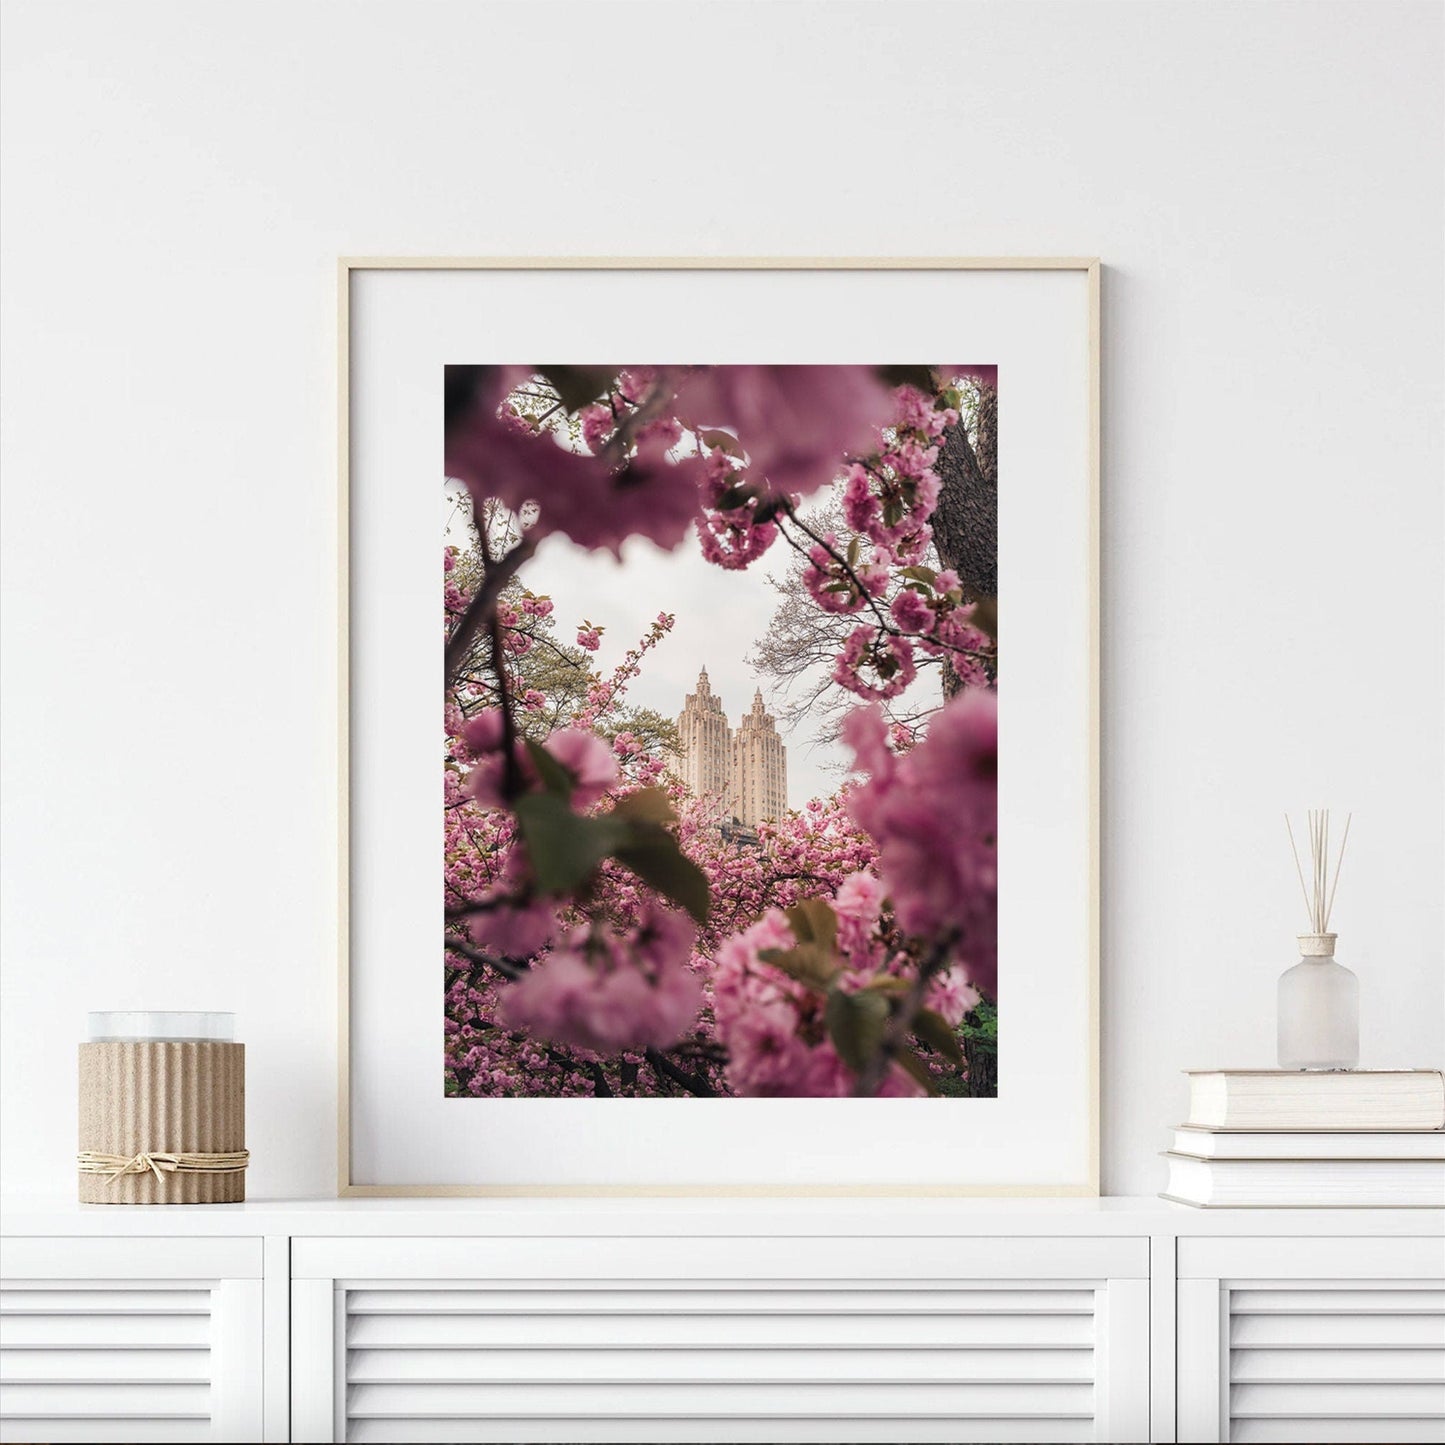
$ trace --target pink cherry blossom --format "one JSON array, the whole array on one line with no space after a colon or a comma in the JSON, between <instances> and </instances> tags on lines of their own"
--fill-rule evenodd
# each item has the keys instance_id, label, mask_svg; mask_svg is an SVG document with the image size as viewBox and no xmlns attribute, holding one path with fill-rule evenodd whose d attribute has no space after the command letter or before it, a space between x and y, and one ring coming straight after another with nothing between
<instances>
[{"instance_id":1,"label":"pink cherry blossom","mask_svg":"<svg viewBox=\"0 0 1445 1445\"><path fill-rule=\"evenodd\" d=\"M893 423L895 427L916 430L927 430L934 414L935 400L912 385L902 385L895 389Z\"/></svg>"},{"instance_id":2,"label":"pink cherry blossom","mask_svg":"<svg viewBox=\"0 0 1445 1445\"><path fill-rule=\"evenodd\" d=\"M868 534L870 529L877 524L881 514L882 501L873 489L872 480L866 468L859 464L853 464L847 471L842 500L845 521L854 532Z\"/></svg>"},{"instance_id":3,"label":"pink cherry blossom","mask_svg":"<svg viewBox=\"0 0 1445 1445\"><path fill-rule=\"evenodd\" d=\"M947 1023L956 1028L960 1025L963 1019L980 1001L980 995L968 980L966 971L962 967L954 966L935 976L930 982L925 998L926 1005L942 1016Z\"/></svg>"},{"instance_id":4,"label":"pink cherry blossom","mask_svg":"<svg viewBox=\"0 0 1445 1445\"><path fill-rule=\"evenodd\" d=\"M591 452L595 455L600 452L605 442L615 432L616 420L610 407L601 403L596 403L583 409L580 415L582 437Z\"/></svg>"},{"instance_id":5,"label":"pink cherry blossom","mask_svg":"<svg viewBox=\"0 0 1445 1445\"><path fill-rule=\"evenodd\" d=\"M867 592L858 586L829 551L829 547L836 549L836 538L830 532L827 536L828 546L813 544L808 551L809 564L803 571L803 583L816 604L824 611L840 614L859 612L866 604Z\"/></svg>"},{"instance_id":6,"label":"pink cherry blossom","mask_svg":"<svg viewBox=\"0 0 1445 1445\"><path fill-rule=\"evenodd\" d=\"M572 802L576 808L584 808L597 801L616 785L619 779L617 762L607 741L590 731L580 728L566 728L551 733L544 742L545 750L572 775L573 781Z\"/></svg>"},{"instance_id":7,"label":"pink cherry blossom","mask_svg":"<svg viewBox=\"0 0 1445 1445\"><path fill-rule=\"evenodd\" d=\"M745 568L769 550L778 535L778 527L762 509L763 498L758 490L748 485L725 452L714 451L706 462L706 478L703 484L704 511L697 524L701 550L705 559L724 569L737 570Z\"/></svg>"},{"instance_id":8,"label":"pink cherry blossom","mask_svg":"<svg viewBox=\"0 0 1445 1445\"><path fill-rule=\"evenodd\" d=\"M835 662L832 677L836 683L859 696L872 699L885 699L898 696L912 683L917 674L912 645L907 638L890 635L870 626L864 626L853 630Z\"/></svg>"},{"instance_id":9,"label":"pink cherry blossom","mask_svg":"<svg viewBox=\"0 0 1445 1445\"><path fill-rule=\"evenodd\" d=\"M890 614L894 623L905 633L922 634L932 631L936 620L934 611L920 592L906 587L896 595L890 607Z\"/></svg>"}]
</instances>

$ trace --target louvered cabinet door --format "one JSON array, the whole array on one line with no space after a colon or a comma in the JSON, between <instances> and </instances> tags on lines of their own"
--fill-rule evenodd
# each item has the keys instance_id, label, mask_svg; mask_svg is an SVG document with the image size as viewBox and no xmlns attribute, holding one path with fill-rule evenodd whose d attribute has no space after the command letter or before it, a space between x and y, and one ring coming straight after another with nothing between
<instances>
[{"instance_id":1,"label":"louvered cabinet door","mask_svg":"<svg viewBox=\"0 0 1445 1445\"><path fill-rule=\"evenodd\" d=\"M262 1439L262 1249L260 1240L137 1239L31 1239L5 1241L0 1284L0 1441L250 1441Z\"/></svg>"},{"instance_id":2,"label":"louvered cabinet door","mask_svg":"<svg viewBox=\"0 0 1445 1445\"><path fill-rule=\"evenodd\" d=\"M1180 1240L1178 1297L1178 1418L1180 1441L1445 1442L1445 1242L1435 1239Z\"/></svg>"},{"instance_id":3,"label":"louvered cabinet door","mask_svg":"<svg viewBox=\"0 0 1445 1445\"><path fill-rule=\"evenodd\" d=\"M314 1441L1121 1441L1147 1438L1147 1241L780 1239L664 1240L594 1239L495 1241L297 1241L293 1256L293 1438Z\"/></svg>"}]
</instances>

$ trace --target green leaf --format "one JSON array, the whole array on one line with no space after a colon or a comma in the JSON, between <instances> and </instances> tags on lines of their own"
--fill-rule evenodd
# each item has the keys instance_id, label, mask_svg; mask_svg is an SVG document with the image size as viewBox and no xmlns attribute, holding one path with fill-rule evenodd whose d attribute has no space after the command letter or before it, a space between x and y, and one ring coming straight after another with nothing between
<instances>
[{"instance_id":1,"label":"green leaf","mask_svg":"<svg viewBox=\"0 0 1445 1445\"><path fill-rule=\"evenodd\" d=\"M581 367L557 365L542 365L538 367L556 390L566 410L570 413L604 396L609 389L616 374L614 368Z\"/></svg>"},{"instance_id":2,"label":"green leaf","mask_svg":"<svg viewBox=\"0 0 1445 1445\"><path fill-rule=\"evenodd\" d=\"M715 510L724 511L730 511L745 505L755 495L750 489L744 486L733 486L726 489L716 500L712 505Z\"/></svg>"},{"instance_id":3,"label":"green leaf","mask_svg":"<svg viewBox=\"0 0 1445 1445\"><path fill-rule=\"evenodd\" d=\"M700 924L706 923L710 910L710 892L706 874L683 854L673 836L662 827L651 823L631 824L618 820L626 830L625 839L611 851L617 860L632 871L645 883L684 909Z\"/></svg>"},{"instance_id":4,"label":"green leaf","mask_svg":"<svg viewBox=\"0 0 1445 1445\"><path fill-rule=\"evenodd\" d=\"M911 980L891 975L878 975L863 986L864 990L876 992L892 997L901 997L912 990Z\"/></svg>"},{"instance_id":5,"label":"green leaf","mask_svg":"<svg viewBox=\"0 0 1445 1445\"><path fill-rule=\"evenodd\" d=\"M849 542L846 555L848 563L851 567L856 567L859 560L861 548L861 538L855 534Z\"/></svg>"},{"instance_id":6,"label":"green leaf","mask_svg":"<svg viewBox=\"0 0 1445 1445\"><path fill-rule=\"evenodd\" d=\"M731 433L720 429L709 429L702 431L698 434L701 440L711 448L723 451L729 455L739 456L743 454L738 438Z\"/></svg>"},{"instance_id":7,"label":"green leaf","mask_svg":"<svg viewBox=\"0 0 1445 1445\"><path fill-rule=\"evenodd\" d=\"M759 951L759 958L801 983L819 992L825 992L841 970L834 957L814 944L805 942L791 949L764 949Z\"/></svg>"},{"instance_id":8,"label":"green leaf","mask_svg":"<svg viewBox=\"0 0 1445 1445\"><path fill-rule=\"evenodd\" d=\"M665 789L657 787L641 788L618 800L614 809L614 814L634 822L662 825L675 822L677 817L671 801Z\"/></svg>"},{"instance_id":9,"label":"green leaf","mask_svg":"<svg viewBox=\"0 0 1445 1445\"><path fill-rule=\"evenodd\" d=\"M826 991L841 971L836 954L837 919L831 907L824 899L806 899L784 911L798 945L791 949L769 949L760 951L759 956L800 982L819 991Z\"/></svg>"},{"instance_id":10,"label":"green leaf","mask_svg":"<svg viewBox=\"0 0 1445 1445\"><path fill-rule=\"evenodd\" d=\"M529 756L546 789L564 799L570 799L575 780L571 772L555 759L543 746L533 739L527 737L524 741Z\"/></svg>"},{"instance_id":11,"label":"green leaf","mask_svg":"<svg viewBox=\"0 0 1445 1445\"><path fill-rule=\"evenodd\" d=\"M965 1059L958 1037L943 1017L933 1010L924 1008L918 1011L913 1022L913 1033L956 1067L964 1067Z\"/></svg>"},{"instance_id":12,"label":"green leaf","mask_svg":"<svg viewBox=\"0 0 1445 1445\"><path fill-rule=\"evenodd\" d=\"M912 580L925 583L932 587L936 584L938 574L934 569L921 565L913 565L901 569L901 575Z\"/></svg>"},{"instance_id":13,"label":"green leaf","mask_svg":"<svg viewBox=\"0 0 1445 1445\"><path fill-rule=\"evenodd\" d=\"M976 602L970 621L971 625L983 632L997 644L998 638L998 612L996 599L985 597Z\"/></svg>"},{"instance_id":14,"label":"green leaf","mask_svg":"<svg viewBox=\"0 0 1445 1445\"><path fill-rule=\"evenodd\" d=\"M900 1049L895 1056L896 1062L918 1082L922 1085L927 1093L933 1097L938 1097L940 1092L938 1084L924 1062L910 1050Z\"/></svg>"},{"instance_id":15,"label":"green leaf","mask_svg":"<svg viewBox=\"0 0 1445 1445\"><path fill-rule=\"evenodd\" d=\"M813 943L831 955L836 949L837 920L834 911L826 901L820 898L803 900L784 911L795 937L802 943Z\"/></svg>"},{"instance_id":16,"label":"green leaf","mask_svg":"<svg viewBox=\"0 0 1445 1445\"><path fill-rule=\"evenodd\" d=\"M595 870L626 836L628 824L609 815L598 818L583 817L573 812L565 799L554 792L526 794L513 805L538 890L547 895L572 894Z\"/></svg>"},{"instance_id":17,"label":"green leaf","mask_svg":"<svg viewBox=\"0 0 1445 1445\"><path fill-rule=\"evenodd\" d=\"M884 1027L890 1012L888 1000L878 993L862 992L850 995L835 987L829 992L824 1017L829 1035L840 1056L855 1073L862 1073L881 1047Z\"/></svg>"}]
</instances>

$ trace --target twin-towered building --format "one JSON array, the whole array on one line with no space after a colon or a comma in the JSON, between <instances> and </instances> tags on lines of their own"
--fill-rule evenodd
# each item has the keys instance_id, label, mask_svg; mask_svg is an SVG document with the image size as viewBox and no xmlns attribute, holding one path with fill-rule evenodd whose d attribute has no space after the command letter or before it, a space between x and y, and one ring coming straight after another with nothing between
<instances>
[{"instance_id":1,"label":"twin-towered building","mask_svg":"<svg viewBox=\"0 0 1445 1445\"><path fill-rule=\"evenodd\" d=\"M694 794L718 796L726 812L751 828L766 820L782 818L787 809L786 748L776 730L774 717L765 711L760 690L756 691L750 712L744 715L736 731L730 728L719 697L712 692L706 668L701 670L696 692L688 695L677 723L681 750L675 768Z\"/></svg>"}]
</instances>

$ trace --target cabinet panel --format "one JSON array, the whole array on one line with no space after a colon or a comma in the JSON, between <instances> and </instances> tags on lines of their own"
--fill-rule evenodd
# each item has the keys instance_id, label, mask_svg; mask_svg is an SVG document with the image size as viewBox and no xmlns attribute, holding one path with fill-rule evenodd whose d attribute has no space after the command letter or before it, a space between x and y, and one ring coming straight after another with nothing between
<instances>
[{"instance_id":1,"label":"cabinet panel","mask_svg":"<svg viewBox=\"0 0 1445 1445\"><path fill-rule=\"evenodd\" d=\"M66 1261L62 1241L46 1240L32 1253L18 1243L6 1253L13 1274L0 1289L0 1438L6 1441L65 1440L247 1441L261 1438L261 1283L260 1279L180 1278L174 1266L159 1278L126 1278L124 1272L136 1253L147 1267L158 1262L158 1250L132 1250L133 1241L86 1241L90 1248L74 1251L69 1277L54 1277ZM204 1255L204 1240L179 1253L182 1262L222 1265L246 1261L229 1240L213 1256ZM47 1271L47 1278L23 1277L26 1264ZM77 1275L81 1267L96 1271L90 1278Z\"/></svg>"},{"instance_id":2,"label":"cabinet panel","mask_svg":"<svg viewBox=\"0 0 1445 1445\"><path fill-rule=\"evenodd\" d=\"M777 1240L751 1241L748 1278L660 1281L663 1268L694 1267L708 1251L692 1240L675 1260L648 1248L659 1241L625 1241L654 1266L651 1278L586 1280L623 1262L610 1249L576 1272L574 1252L564 1251L565 1277L541 1279L537 1260L515 1258L502 1280L420 1278L428 1241L338 1241L357 1278L296 1280L292 1371L305 1400L293 1417L300 1439L391 1440L1034 1440L1143 1440L1148 1432L1148 1280L1080 1277L1097 1255L1090 1240L1070 1259L1053 1239L1038 1253L1053 1267L1074 1265L1075 1277L960 1279L907 1278L895 1252L888 1280L799 1278L809 1261ZM834 1241L816 1241L813 1263L839 1264L858 1257ZM302 1358L330 1363L331 1379L302 1381ZM326 1242L307 1259L297 1243L301 1270L342 1253ZM1113 1256L1130 1266L1140 1241L1108 1241ZM758 1266L787 1258L789 1278L760 1278ZM983 1268L999 1270L1001 1255L989 1250ZM1003 1255L1003 1267L1017 1267L1021 1255Z\"/></svg>"},{"instance_id":3,"label":"cabinet panel","mask_svg":"<svg viewBox=\"0 0 1445 1445\"><path fill-rule=\"evenodd\" d=\"M1210 1248L1190 1251L1195 1267L1205 1258L1228 1273L1216 1279L1188 1278L1179 1285L1179 1420L1181 1441L1396 1441L1445 1439L1445 1294L1430 1276L1362 1278L1351 1240L1282 1241L1268 1259L1270 1278L1249 1279L1240 1267L1261 1262L1260 1240L1192 1241ZM1443 1267L1439 1240L1376 1240L1368 1258L1407 1266L1432 1257L1434 1275ZM1326 1263L1336 1277L1311 1281L1297 1272Z\"/></svg>"}]
</instances>

